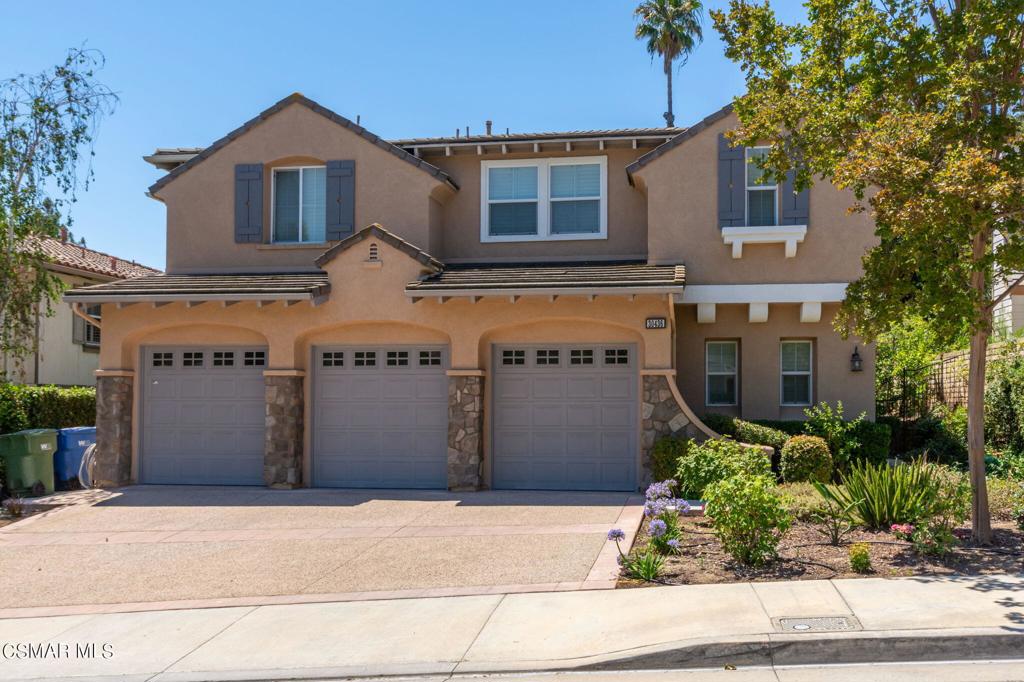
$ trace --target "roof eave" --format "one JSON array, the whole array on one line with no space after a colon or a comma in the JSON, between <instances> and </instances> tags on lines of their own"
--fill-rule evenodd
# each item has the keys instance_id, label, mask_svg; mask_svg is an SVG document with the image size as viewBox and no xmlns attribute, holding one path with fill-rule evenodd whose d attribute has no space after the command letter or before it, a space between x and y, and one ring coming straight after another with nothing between
<instances>
[{"instance_id":1,"label":"roof eave","mask_svg":"<svg viewBox=\"0 0 1024 682\"><path fill-rule=\"evenodd\" d=\"M663 144L641 156L626 167L627 178L631 186L634 186L633 174L689 139L699 134L713 124L732 113L734 104L730 103L696 123Z\"/></svg>"},{"instance_id":2,"label":"roof eave","mask_svg":"<svg viewBox=\"0 0 1024 682\"><path fill-rule=\"evenodd\" d=\"M529 287L502 288L498 287L450 288L420 288L416 286L406 286L405 293L407 297L416 299L434 297L533 296L625 296L681 294L685 287L681 284L674 285L630 286L615 286Z\"/></svg>"},{"instance_id":3,"label":"roof eave","mask_svg":"<svg viewBox=\"0 0 1024 682\"><path fill-rule=\"evenodd\" d=\"M265 293L223 293L213 294L209 293L141 294L96 294L68 292L61 297L63 301L69 303L114 303L181 302L262 301L302 301L320 299L329 294L329 286L316 291Z\"/></svg>"}]
</instances>

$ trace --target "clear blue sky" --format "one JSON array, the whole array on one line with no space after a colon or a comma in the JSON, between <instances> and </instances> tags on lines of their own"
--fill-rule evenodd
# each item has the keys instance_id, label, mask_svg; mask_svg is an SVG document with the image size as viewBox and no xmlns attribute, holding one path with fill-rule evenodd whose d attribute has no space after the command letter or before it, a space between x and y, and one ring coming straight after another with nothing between
<instances>
[{"instance_id":1,"label":"clear blue sky","mask_svg":"<svg viewBox=\"0 0 1024 682\"><path fill-rule=\"evenodd\" d=\"M521 0L509 3L460 0L369 2L225 2L137 2L48 0L5 4L0 30L0 77L41 70L60 61L68 47L85 43L104 52L108 64L99 77L121 97L116 113L102 124L95 148L95 181L73 209L75 235L84 236L91 247L162 268L165 259L164 206L143 193L162 173L140 159L158 146L200 146L208 144L291 92L298 91L349 118L361 115L363 126L387 138L452 134L457 126L481 133L485 119L493 119L497 130L530 131L662 126L666 85L660 68L633 37L633 0ZM676 123L686 126L727 103L743 87L739 69L723 57L721 44L707 19L704 42L675 78ZM773 2L788 19L803 13L797 2Z\"/></svg>"}]
</instances>

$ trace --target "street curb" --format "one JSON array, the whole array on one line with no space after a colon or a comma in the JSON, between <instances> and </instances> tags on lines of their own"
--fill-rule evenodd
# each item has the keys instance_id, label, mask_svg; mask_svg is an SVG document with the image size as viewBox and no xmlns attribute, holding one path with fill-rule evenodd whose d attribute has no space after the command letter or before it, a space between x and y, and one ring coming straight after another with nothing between
<instances>
[{"instance_id":1,"label":"street curb","mask_svg":"<svg viewBox=\"0 0 1024 682\"><path fill-rule=\"evenodd\" d=\"M876 663L887 662L928 662L948 660L986 660L1019 658L1024 650L1024 628L966 628L960 629L836 632L816 636L805 634L769 634L746 638L697 642L689 641L651 647L644 651L606 655L571 667L577 670L633 670L719 668L729 665L743 666Z\"/></svg>"},{"instance_id":2,"label":"street curb","mask_svg":"<svg viewBox=\"0 0 1024 682\"><path fill-rule=\"evenodd\" d=\"M600 671L640 671L721 669L728 665L739 668L870 663L1010 660L1019 659L1024 648L1024 627L1019 631L1006 628L967 628L963 629L879 631L806 634L768 634L744 637L689 640L582 658L526 661L439 661L431 663L376 667L367 665L309 669L164 672L149 677L154 682L254 682L272 680L322 680L348 678L393 680L405 678L414 681L435 678L457 679L468 676Z\"/></svg>"}]
</instances>

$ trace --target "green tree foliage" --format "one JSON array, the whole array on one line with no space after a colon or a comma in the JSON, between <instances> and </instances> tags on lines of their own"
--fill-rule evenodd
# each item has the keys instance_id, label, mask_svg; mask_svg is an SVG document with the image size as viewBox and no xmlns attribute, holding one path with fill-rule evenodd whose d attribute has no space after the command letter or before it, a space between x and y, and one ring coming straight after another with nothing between
<instances>
[{"instance_id":1,"label":"green tree foliage","mask_svg":"<svg viewBox=\"0 0 1024 682\"><path fill-rule=\"evenodd\" d=\"M942 343L955 338L966 325L971 330L968 410L974 537L984 543L991 539L984 471L984 403L985 350L992 332L992 309L1001 300L992 294L992 272L1024 272L1024 77L1024 0L958 0L948 3L935 0L808 0L808 22L789 25L779 21L770 6L732 0L727 10L711 13L726 46L726 55L742 66L748 91L734 103L740 123L732 138L737 143L767 142L771 147L764 167L780 180L791 169L801 189L820 177L855 193L855 211L871 211L880 244L864 255L864 275L850 286L836 325L872 340L911 313L928 319Z\"/></svg>"},{"instance_id":2,"label":"green tree foliage","mask_svg":"<svg viewBox=\"0 0 1024 682\"><path fill-rule=\"evenodd\" d=\"M16 357L31 352L36 311L49 315L62 287L60 280L43 269L46 259L39 247L38 238L57 235L61 224L71 224L66 209L75 200L77 190L87 188L92 168L85 161L92 155L91 146L99 121L112 110L116 100L114 93L95 79L95 70L103 66L103 57L97 50L71 49L61 64L35 75L23 74L0 82L0 352Z\"/></svg>"},{"instance_id":3,"label":"green tree foliage","mask_svg":"<svg viewBox=\"0 0 1024 682\"><path fill-rule=\"evenodd\" d=\"M645 0L635 9L634 14L637 21L635 37L646 42L646 47L653 60L656 55L662 59L664 72L667 80L667 109L664 115L667 127L674 127L672 69L675 60L681 60L680 66L684 65L695 48L703 41L702 24L703 6L701 0Z\"/></svg>"}]
</instances>

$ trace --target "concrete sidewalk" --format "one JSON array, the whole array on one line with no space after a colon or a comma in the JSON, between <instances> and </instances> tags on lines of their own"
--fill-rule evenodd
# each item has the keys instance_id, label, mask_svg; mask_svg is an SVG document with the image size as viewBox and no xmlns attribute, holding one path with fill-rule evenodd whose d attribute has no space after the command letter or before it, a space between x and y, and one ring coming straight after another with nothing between
<instances>
[{"instance_id":1,"label":"concrete sidewalk","mask_svg":"<svg viewBox=\"0 0 1024 682\"><path fill-rule=\"evenodd\" d=\"M1024 649L1024 574L969 577L875 579L666 587L626 590L494 595L144 612L0 620L0 679L115 678L123 680L233 680L587 669L639 669L773 665L830 662L1019 658ZM835 617L854 629L838 632L782 631L792 618ZM58 658L18 658L12 645L47 644ZM96 644L95 653L76 654L76 646Z\"/></svg>"}]
</instances>

